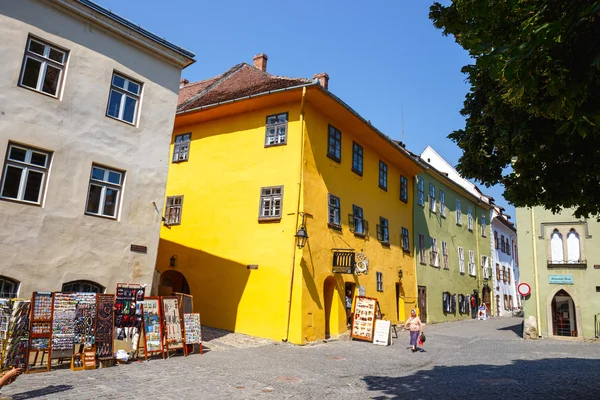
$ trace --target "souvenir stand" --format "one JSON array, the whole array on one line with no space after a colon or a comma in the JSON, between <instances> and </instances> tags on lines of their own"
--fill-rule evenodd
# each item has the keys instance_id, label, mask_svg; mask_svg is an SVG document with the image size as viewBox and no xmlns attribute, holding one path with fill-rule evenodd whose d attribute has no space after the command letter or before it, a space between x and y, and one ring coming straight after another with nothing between
<instances>
[{"instance_id":1,"label":"souvenir stand","mask_svg":"<svg viewBox=\"0 0 600 400\"><path fill-rule=\"evenodd\" d=\"M161 303L159 297L146 297L141 304L143 309L144 333L144 356L146 360L153 355L161 354L164 359L163 335L162 328L162 322Z\"/></svg>"},{"instance_id":2,"label":"souvenir stand","mask_svg":"<svg viewBox=\"0 0 600 400\"><path fill-rule=\"evenodd\" d=\"M144 300L145 294L145 288L138 284L118 283L116 296L114 317L115 337L116 341L131 343L128 353L137 355L139 349L140 329L143 323L143 317L141 304ZM122 343L121 348L126 347Z\"/></svg>"},{"instance_id":3,"label":"souvenir stand","mask_svg":"<svg viewBox=\"0 0 600 400\"><path fill-rule=\"evenodd\" d=\"M356 298L354 311L353 315L351 335L352 339L356 339L369 341L373 341L373 336L377 310L378 310L378 304L377 299L368 297L358 296Z\"/></svg>"},{"instance_id":4,"label":"souvenir stand","mask_svg":"<svg viewBox=\"0 0 600 400\"><path fill-rule=\"evenodd\" d=\"M50 292L33 292L31 300L30 329L27 357L26 373L41 372L46 372L50 371L51 356L50 358L51 349L53 308L53 294ZM36 366L40 352L41 352L40 366ZM44 366L44 355L48 355L47 360ZM35 353L32 365L31 361L31 355Z\"/></svg>"},{"instance_id":5,"label":"souvenir stand","mask_svg":"<svg viewBox=\"0 0 600 400\"><path fill-rule=\"evenodd\" d=\"M185 342L182 333L182 323L180 315L180 310L178 306L178 302L177 297L173 296L161 296L163 317L163 325L165 340L165 350L169 356L169 351L174 350L182 349L186 357L187 355L187 346L185 346Z\"/></svg>"},{"instance_id":6,"label":"souvenir stand","mask_svg":"<svg viewBox=\"0 0 600 400\"><path fill-rule=\"evenodd\" d=\"M71 359L74 352L74 345L75 333L74 324L77 306L76 293L57 293L54 294L51 343L52 347L50 359Z\"/></svg>"},{"instance_id":7,"label":"souvenir stand","mask_svg":"<svg viewBox=\"0 0 600 400\"><path fill-rule=\"evenodd\" d=\"M190 346L193 351L193 346L197 344L199 347L200 354L203 354L200 315L199 313L184 313L184 326L185 340L186 346Z\"/></svg>"},{"instance_id":8,"label":"souvenir stand","mask_svg":"<svg viewBox=\"0 0 600 400\"><path fill-rule=\"evenodd\" d=\"M2 343L0 351L1 369L6 370L13 368L26 368L27 363L29 336L30 300L11 299L2 301L0 313L0 334L2 337Z\"/></svg>"},{"instance_id":9,"label":"souvenir stand","mask_svg":"<svg viewBox=\"0 0 600 400\"><path fill-rule=\"evenodd\" d=\"M182 329L184 340L186 337L185 328L185 314L189 314L193 313L193 296L191 295L177 292L173 292L173 296L177 297L178 304L179 308L179 314L183 319ZM194 349L194 343L189 343L186 339L185 343L186 351L186 355L192 353ZM202 351L202 349L199 350Z\"/></svg>"},{"instance_id":10,"label":"souvenir stand","mask_svg":"<svg viewBox=\"0 0 600 400\"><path fill-rule=\"evenodd\" d=\"M96 299L95 339L96 352L96 356L101 367L114 364L113 347L114 319L115 295L113 294L97 294Z\"/></svg>"},{"instance_id":11,"label":"souvenir stand","mask_svg":"<svg viewBox=\"0 0 600 400\"><path fill-rule=\"evenodd\" d=\"M97 313L96 308L97 302L96 293L86 292L76 292L75 297L76 309L73 321L74 331L74 342L75 350L71 362L71 367L73 370L86 369L96 369L96 317ZM56 293L55 295L55 304L56 302Z\"/></svg>"}]
</instances>

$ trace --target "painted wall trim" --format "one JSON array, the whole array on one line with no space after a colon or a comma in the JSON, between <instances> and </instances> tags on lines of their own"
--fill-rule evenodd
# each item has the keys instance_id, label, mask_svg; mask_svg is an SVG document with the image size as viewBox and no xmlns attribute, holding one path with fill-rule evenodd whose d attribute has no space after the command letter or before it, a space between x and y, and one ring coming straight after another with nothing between
<instances>
[{"instance_id":1,"label":"painted wall trim","mask_svg":"<svg viewBox=\"0 0 600 400\"><path fill-rule=\"evenodd\" d=\"M589 232L589 227L587 221L574 221L570 222L555 222L541 223L540 226L540 234L537 239L545 239L545 230L546 226L555 226L576 225L583 225L585 226L585 230L586 238L591 240L592 236Z\"/></svg>"}]
</instances>

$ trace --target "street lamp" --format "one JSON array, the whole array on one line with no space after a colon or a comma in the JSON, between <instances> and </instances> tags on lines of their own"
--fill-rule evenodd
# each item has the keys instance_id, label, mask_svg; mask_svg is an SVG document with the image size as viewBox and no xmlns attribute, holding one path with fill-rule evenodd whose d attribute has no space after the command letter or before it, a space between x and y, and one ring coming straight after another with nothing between
<instances>
[{"instance_id":1,"label":"street lamp","mask_svg":"<svg viewBox=\"0 0 600 400\"><path fill-rule=\"evenodd\" d=\"M300 250L304 248L309 237L307 233L306 229L304 225L301 225L297 232L295 236L296 238L296 242L297 246Z\"/></svg>"}]
</instances>

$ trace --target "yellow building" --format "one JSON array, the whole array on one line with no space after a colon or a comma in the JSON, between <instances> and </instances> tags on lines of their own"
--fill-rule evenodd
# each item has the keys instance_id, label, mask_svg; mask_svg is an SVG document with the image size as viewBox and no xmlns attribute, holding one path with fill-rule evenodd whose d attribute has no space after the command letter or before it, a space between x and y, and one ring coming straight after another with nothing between
<instances>
[{"instance_id":1,"label":"yellow building","mask_svg":"<svg viewBox=\"0 0 600 400\"><path fill-rule=\"evenodd\" d=\"M300 344L346 333L345 291L377 298L385 318L393 321L404 320L407 310L416 306L416 280L412 246L413 180L424 168L400 145L384 135L328 90L328 75L319 73L311 80L275 76L266 72L267 56L255 56L254 66L243 63L212 79L195 83L182 82L172 143L164 226L161 232L157 267L161 292L188 291L194 296L194 307L206 325L257 336ZM300 249L296 235L303 226L309 237L304 247ZM367 274L358 272L368 265Z\"/></svg>"}]
</instances>

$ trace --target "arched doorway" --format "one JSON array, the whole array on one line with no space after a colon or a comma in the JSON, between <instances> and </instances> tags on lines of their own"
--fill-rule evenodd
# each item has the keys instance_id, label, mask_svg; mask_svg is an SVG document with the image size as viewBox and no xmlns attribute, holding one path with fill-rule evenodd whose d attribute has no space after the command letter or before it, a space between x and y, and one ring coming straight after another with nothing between
<instances>
[{"instance_id":1,"label":"arched doorway","mask_svg":"<svg viewBox=\"0 0 600 400\"><path fill-rule=\"evenodd\" d=\"M185 277L181 272L174 270L167 270L161 274L159 288L159 295L169 296L174 292L186 294L191 294L189 286L187 281Z\"/></svg>"},{"instance_id":2,"label":"arched doorway","mask_svg":"<svg viewBox=\"0 0 600 400\"><path fill-rule=\"evenodd\" d=\"M552 321L553 335L557 336L578 337L575 309L575 304L572 298L566 291L561 289L555 295L552 300Z\"/></svg>"},{"instance_id":3,"label":"arched doorway","mask_svg":"<svg viewBox=\"0 0 600 400\"><path fill-rule=\"evenodd\" d=\"M405 313L405 299L404 301L405 293L402 284L403 283L396 283L396 311L397 321L404 321L406 320Z\"/></svg>"},{"instance_id":4,"label":"arched doorway","mask_svg":"<svg viewBox=\"0 0 600 400\"><path fill-rule=\"evenodd\" d=\"M340 311L338 287L335 278L331 276L325 279L323 289L324 300L325 334L326 339L334 335L339 334L339 327L340 323L339 316Z\"/></svg>"},{"instance_id":5,"label":"arched doorway","mask_svg":"<svg viewBox=\"0 0 600 400\"><path fill-rule=\"evenodd\" d=\"M491 291L490 287L486 284L485 284L482 291L482 301L485 305L488 313L492 315L491 300Z\"/></svg>"}]
</instances>

